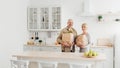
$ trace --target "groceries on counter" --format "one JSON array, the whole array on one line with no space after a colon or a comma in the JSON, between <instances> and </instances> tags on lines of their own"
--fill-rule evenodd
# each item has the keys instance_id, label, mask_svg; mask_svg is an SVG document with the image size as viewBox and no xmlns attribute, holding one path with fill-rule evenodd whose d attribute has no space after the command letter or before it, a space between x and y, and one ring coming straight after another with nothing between
<instances>
[{"instance_id":1,"label":"groceries on counter","mask_svg":"<svg viewBox=\"0 0 120 68\"><path fill-rule=\"evenodd\" d=\"M27 45L34 45L34 41L33 40L29 40L27 43Z\"/></svg>"},{"instance_id":2,"label":"groceries on counter","mask_svg":"<svg viewBox=\"0 0 120 68\"><path fill-rule=\"evenodd\" d=\"M27 45L41 45L43 41L40 39L39 39L38 35L37 37L32 37L27 41Z\"/></svg>"}]
</instances>

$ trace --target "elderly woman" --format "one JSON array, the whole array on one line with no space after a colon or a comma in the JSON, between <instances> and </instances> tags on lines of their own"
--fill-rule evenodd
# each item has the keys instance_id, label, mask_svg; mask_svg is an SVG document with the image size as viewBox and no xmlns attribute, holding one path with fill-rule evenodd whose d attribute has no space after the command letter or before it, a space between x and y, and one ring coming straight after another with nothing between
<instances>
[{"instance_id":1,"label":"elderly woman","mask_svg":"<svg viewBox=\"0 0 120 68\"><path fill-rule=\"evenodd\" d=\"M85 52L89 50L89 47L91 43L90 36L88 32L87 31L88 26L87 25L86 23L83 23L81 27L82 29L82 33L81 34L77 36L76 41L76 45L80 48L80 52Z\"/></svg>"}]
</instances>

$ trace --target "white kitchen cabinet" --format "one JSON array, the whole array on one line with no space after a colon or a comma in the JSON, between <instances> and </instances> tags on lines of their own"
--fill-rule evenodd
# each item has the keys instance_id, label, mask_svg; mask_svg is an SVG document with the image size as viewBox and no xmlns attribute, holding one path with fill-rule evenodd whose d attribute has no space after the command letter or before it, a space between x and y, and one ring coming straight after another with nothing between
<instances>
[{"instance_id":1,"label":"white kitchen cabinet","mask_svg":"<svg viewBox=\"0 0 120 68\"><path fill-rule=\"evenodd\" d=\"M30 6L28 7L27 22L27 27L29 35L29 40L33 40L33 43L34 41L36 46L38 42L39 44L39 40L42 40L44 44L45 45L47 44L45 43L49 43L45 41L49 38L53 38L55 38L51 40L51 43L53 43L57 41L55 40L59 31L61 30L61 7L57 5L56 7L55 5L53 6L43 5L45 6L34 7L36 6ZM35 50L43 50L41 49L37 49L35 46ZM30 49L34 50L34 46L33 48ZM54 33L54 37L53 36ZM37 38L39 39L36 39Z\"/></svg>"},{"instance_id":2,"label":"white kitchen cabinet","mask_svg":"<svg viewBox=\"0 0 120 68\"><path fill-rule=\"evenodd\" d=\"M56 45L50 46L42 46L32 45L34 46L30 45L24 45L23 50L26 51L48 51L61 52L61 46L54 46Z\"/></svg>"},{"instance_id":3,"label":"white kitchen cabinet","mask_svg":"<svg viewBox=\"0 0 120 68\"><path fill-rule=\"evenodd\" d=\"M61 7L57 6L53 7L49 6L50 7L28 7L28 17L27 15L28 22L27 20L28 24L28 30L33 31L59 31L60 28L61 30Z\"/></svg>"},{"instance_id":4,"label":"white kitchen cabinet","mask_svg":"<svg viewBox=\"0 0 120 68\"><path fill-rule=\"evenodd\" d=\"M98 64L100 65L96 67L101 68L113 68L113 47L91 47L91 49L98 52L98 53L102 53L106 54L107 59L106 60L103 64Z\"/></svg>"}]
</instances>

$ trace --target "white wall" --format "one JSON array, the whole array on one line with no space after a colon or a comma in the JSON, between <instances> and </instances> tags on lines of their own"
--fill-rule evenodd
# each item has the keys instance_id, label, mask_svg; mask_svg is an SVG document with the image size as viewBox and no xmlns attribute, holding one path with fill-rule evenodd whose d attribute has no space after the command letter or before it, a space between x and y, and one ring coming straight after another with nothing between
<instances>
[{"instance_id":1,"label":"white wall","mask_svg":"<svg viewBox=\"0 0 120 68\"><path fill-rule=\"evenodd\" d=\"M97 13L110 12L115 12L119 11L120 13L120 9L119 5L120 7L119 3L120 5L120 0L90 0L91 10L89 11L97 12Z\"/></svg>"},{"instance_id":2,"label":"white wall","mask_svg":"<svg viewBox=\"0 0 120 68\"><path fill-rule=\"evenodd\" d=\"M10 68L10 63L9 61L13 52L16 51L21 51L23 49L23 45L26 41L27 37L27 28L26 30L27 26L26 28L27 24L26 23L27 19L26 16L27 18L26 14L27 16L26 11L27 13L26 8L28 2L26 1L28 0L0 0L0 68Z\"/></svg>"},{"instance_id":3,"label":"white wall","mask_svg":"<svg viewBox=\"0 0 120 68\"><path fill-rule=\"evenodd\" d=\"M59 0L30 0L29 6L38 6L36 7L40 6L39 7L47 5L46 6L56 5L61 4L61 1Z\"/></svg>"}]
</instances>

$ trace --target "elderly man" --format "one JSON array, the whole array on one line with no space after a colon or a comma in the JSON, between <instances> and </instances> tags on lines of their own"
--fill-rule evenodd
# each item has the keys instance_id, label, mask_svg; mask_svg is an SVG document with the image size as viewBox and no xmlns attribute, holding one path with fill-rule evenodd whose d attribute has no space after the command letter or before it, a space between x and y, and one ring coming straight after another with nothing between
<instances>
[{"instance_id":1,"label":"elderly man","mask_svg":"<svg viewBox=\"0 0 120 68\"><path fill-rule=\"evenodd\" d=\"M57 36L57 41L60 45L61 44L62 53L63 52L74 52L75 50L74 43L75 37L76 39L77 34L76 30L72 27L73 25L73 20L72 19L68 19L67 26L61 30L61 31L58 37ZM72 33L74 38L73 37L73 41L72 44L71 44L67 42L62 40L63 33L64 35L66 33Z\"/></svg>"}]
</instances>

